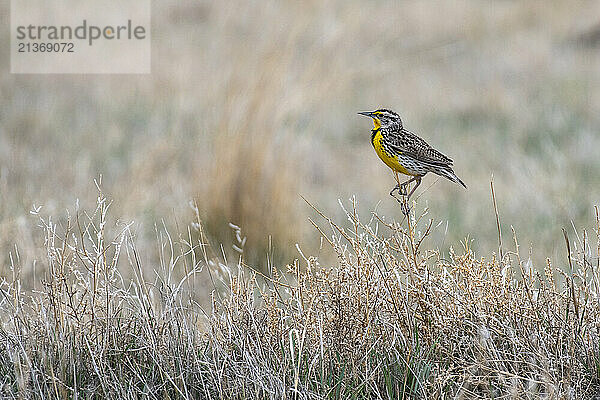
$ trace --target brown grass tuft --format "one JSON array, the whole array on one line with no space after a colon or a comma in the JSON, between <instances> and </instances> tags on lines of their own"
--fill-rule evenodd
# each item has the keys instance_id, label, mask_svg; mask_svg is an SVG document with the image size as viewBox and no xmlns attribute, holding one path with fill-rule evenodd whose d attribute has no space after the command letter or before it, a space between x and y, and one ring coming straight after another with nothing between
<instances>
[{"instance_id":1,"label":"brown grass tuft","mask_svg":"<svg viewBox=\"0 0 600 400\"><path fill-rule=\"evenodd\" d=\"M348 223L342 226L317 211L324 224L313 224L338 257L338 264L324 267L316 257L303 255L284 270L274 268L265 275L244 264L243 259L226 261L206 242L200 217L191 225L200 241L192 243L190 230L177 241L162 228L158 235L160 265L155 266L152 278L144 275L130 224L117 224L117 235L109 238L109 201L100 194L94 212L78 210L58 226L49 218L39 218L46 237L47 273L41 292L26 292L21 289L18 261L10 265L14 275L1 280L0 387L3 397L133 397L320 399L325 398L591 398L600 394L600 344L599 231L593 245L585 231L569 244L569 270L554 268L548 259L544 275L537 273L529 259L523 259L517 243L503 257L477 258L466 240L463 251L444 257L428 243L435 224L423 214L393 223L374 213L367 222L360 220L354 199L345 210ZM203 276L212 286L212 304L207 310L194 300ZM132 278L126 280L118 267L128 264Z\"/></svg>"}]
</instances>

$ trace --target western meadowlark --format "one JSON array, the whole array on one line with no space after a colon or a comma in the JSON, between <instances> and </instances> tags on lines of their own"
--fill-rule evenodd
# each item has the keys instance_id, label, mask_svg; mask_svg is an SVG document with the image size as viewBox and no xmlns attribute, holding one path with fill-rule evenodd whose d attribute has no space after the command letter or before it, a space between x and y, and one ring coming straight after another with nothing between
<instances>
[{"instance_id":1,"label":"western meadowlark","mask_svg":"<svg viewBox=\"0 0 600 400\"><path fill-rule=\"evenodd\" d=\"M408 200L420 184L423 176L429 172L445 177L454 182L466 187L462 180L455 174L452 168L453 161L448 157L433 148L417 135L404 128L400 115L388 109L379 109L372 112L359 112L360 115L364 115L373 119L374 127L371 132L371 142L377 154L385 164L393 170L396 175L397 185L389 192L393 198L395 189ZM400 185L398 178L398 172L412 177ZM416 180L416 184L407 195L406 186Z\"/></svg>"}]
</instances>

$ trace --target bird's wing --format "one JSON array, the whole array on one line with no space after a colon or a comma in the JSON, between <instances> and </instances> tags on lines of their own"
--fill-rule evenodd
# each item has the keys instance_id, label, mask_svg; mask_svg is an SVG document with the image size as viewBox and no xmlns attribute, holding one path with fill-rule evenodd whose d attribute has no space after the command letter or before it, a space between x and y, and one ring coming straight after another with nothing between
<instances>
[{"instance_id":1,"label":"bird's wing","mask_svg":"<svg viewBox=\"0 0 600 400\"><path fill-rule=\"evenodd\" d=\"M453 164L453 160L433 148L422 139L410 131L404 129L402 134L393 136L391 140L391 147L400 153L411 157L419 161L438 166L450 166Z\"/></svg>"}]
</instances>

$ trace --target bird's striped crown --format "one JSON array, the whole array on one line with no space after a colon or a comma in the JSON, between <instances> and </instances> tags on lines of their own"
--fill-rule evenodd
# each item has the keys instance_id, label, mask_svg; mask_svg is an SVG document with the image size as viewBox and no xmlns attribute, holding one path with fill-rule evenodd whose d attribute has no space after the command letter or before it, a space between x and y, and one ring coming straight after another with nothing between
<instances>
[{"instance_id":1,"label":"bird's striped crown","mask_svg":"<svg viewBox=\"0 0 600 400\"><path fill-rule=\"evenodd\" d=\"M382 108L377 110L373 112L374 117L378 118L383 128L393 127L398 129L402 129L402 121L399 115L395 112L391 110Z\"/></svg>"}]
</instances>

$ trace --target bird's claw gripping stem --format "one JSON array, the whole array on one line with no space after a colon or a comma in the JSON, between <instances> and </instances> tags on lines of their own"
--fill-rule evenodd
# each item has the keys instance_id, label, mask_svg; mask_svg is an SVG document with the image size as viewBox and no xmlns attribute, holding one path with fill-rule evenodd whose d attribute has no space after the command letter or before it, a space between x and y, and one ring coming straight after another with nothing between
<instances>
[{"instance_id":1,"label":"bird's claw gripping stem","mask_svg":"<svg viewBox=\"0 0 600 400\"><path fill-rule=\"evenodd\" d=\"M390 191L390 195L393 197L395 197L394 192L397 191L400 196L407 196L408 192L406 188L406 183L402 183L404 184L398 184Z\"/></svg>"},{"instance_id":2,"label":"bird's claw gripping stem","mask_svg":"<svg viewBox=\"0 0 600 400\"><path fill-rule=\"evenodd\" d=\"M410 207L408 204L410 197L420 182L420 178L417 184L413 190L409 194L407 188L412 180L405 182L401 184L397 184L390 192L390 196L391 196L399 202L401 206L401 210L403 214L408 216L410 211ZM396 190L401 197L397 197L395 194Z\"/></svg>"},{"instance_id":3,"label":"bird's claw gripping stem","mask_svg":"<svg viewBox=\"0 0 600 400\"><path fill-rule=\"evenodd\" d=\"M410 211L410 207L408 204L409 200L407 196L405 187L402 184L401 189L397 186L392 189L392 191L390 191L390 195L400 204L402 213L405 215L408 215ZM401 197L396 196L394 193L397 190Z\"/></svg>"},{"instance_id":4,"label":"bird's claw gripping stem","mask_svg":"<svg viewBox=\"0 0 600 400\"><path fill-rule=\"evenodd\" d=\"M404 215L407 216L409 215L411 209L409 205L408 206L408 201L405 201L401 203L401 210Z\"/></svg>"}]
</instances>

